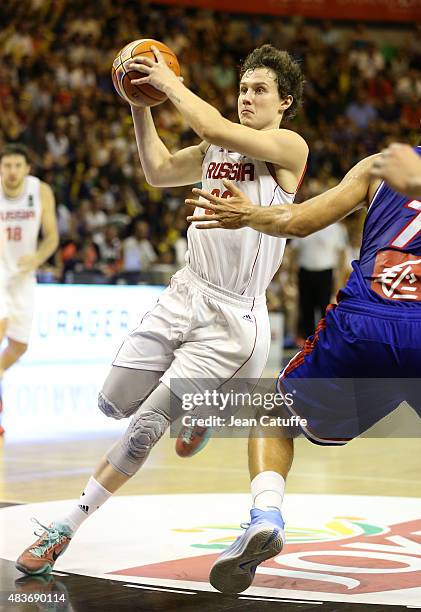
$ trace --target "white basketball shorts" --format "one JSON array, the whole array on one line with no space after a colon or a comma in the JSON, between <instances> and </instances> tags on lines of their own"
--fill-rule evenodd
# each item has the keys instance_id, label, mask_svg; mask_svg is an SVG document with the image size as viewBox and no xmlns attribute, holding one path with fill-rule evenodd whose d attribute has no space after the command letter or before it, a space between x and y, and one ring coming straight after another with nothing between
<instances>
[{"instance_id":1,"label":"white basketball shorts","mask_svg":"<svg viewBox=\"0 0 421 612\"><path fill-rule=\"evenodd\" d=\"M22 343L27 344L29 340L31 331L34 309L36 279L33 274L18 274L0 281L0 319L7 319L6 336L11 339Z\"/></svg>"},{"instance_id":2,"label":"white basketball shorts","mask_svg":"<svg viewBox=\"0 0 421 612\"><path fill-rule=\"evenodd\" d=\"M183 379L188 382L189 390L194 392L204 390L200 379L216 379L223 383L233 378L257 379L261 376L267 360L270 343L270 328L265 295L254 298L238 295L205 281L187 266L176 273L153 309L144 316L139 326L126 337L112 365L165 372L160 380L173 391L172 379Z\"/></svg>"}]
</instances>

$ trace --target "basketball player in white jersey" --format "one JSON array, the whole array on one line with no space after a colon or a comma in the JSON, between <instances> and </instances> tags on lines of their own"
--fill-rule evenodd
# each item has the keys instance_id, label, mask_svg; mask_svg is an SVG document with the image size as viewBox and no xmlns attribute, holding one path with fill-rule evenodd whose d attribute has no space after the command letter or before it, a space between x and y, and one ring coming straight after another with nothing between
<instances>
[{"instance_id":1,"label":"basketball player in white jersey","mask_svg":"<svg viewBox=\"0 0 421 612\"><path fill-rule=\"evenodd\" d=\"M132 416L128 429L102 460L79 500L65 517L59 517L48 527L43 526L36 543L25 550L17 561L17 568L28 574L50 571L57 557L64 551L77 528L142 466L150 451L168 427L181 413L178 401L185 392L201 392L203 379L215 380L215 387L235 377L257 379L263 371L269 350L270 332L265 299L266 288L282 260L285 241L245 229L238 232L216 231L205 233L190 226L188 233L187 265L176 274L152 311L146 314L138 328L129 334L119 351L99 396L99 407L107 416L118 419ZM266 45L249 54L242 67L238 103L239 124L228 121L214 108L191 92L169 69L159 52L155 51L156 63L141 57L134 59L132 69L139 71L139 82L147 82L164 92L203 142L175 153L169 152L159 137L149 108L131 108L140 159L148 183L158 187L189 185L202 181L204 188L227 197L231 196L223 187L222 179L227 176L258 202L272 206L292 202L306 166L308 146L296 132L279 128L282 119L292 117L299 105L304 81L299 66L287 53Z\"/></svg>"},{"instance_id":2,"label":"basketball player in white jersey","mask_svg":"<svg viewBox=\"0 0 421 612\"><path fill-rule=\"evenodd\" d=\"M14 364L27 350L32 322L36 279L35 270L54 253L58 244L58 234L56 222L54 196L50 187L39 179L29 175L30 169L28 153L24 146L16 144L8 144L0 154L0 223L1 237L0 270L0 344L7 336L7 344L0 355L0 385L4 372ZM43 237L38 245L38 238L41 227ZM2 403L0 394L0 415L2 410ZM0 423L0 434L5 432Z\"/></svg>"}]
</instances>

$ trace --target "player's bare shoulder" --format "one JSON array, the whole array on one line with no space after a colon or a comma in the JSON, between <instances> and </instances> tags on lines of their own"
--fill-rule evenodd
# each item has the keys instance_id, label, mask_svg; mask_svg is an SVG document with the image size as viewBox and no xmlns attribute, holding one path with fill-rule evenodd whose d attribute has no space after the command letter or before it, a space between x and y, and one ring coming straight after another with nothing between
<instances>
[{"instance_id":1,"label":"player's bare shoulder","mask_svg":"<svg viewBox=\"0 0 421 612\"><path fill-rule=\"evenodd\" d=\"M309 148L304 138L296 132L286 129L273 130L273 138L277 143L280 152L278 162L273 162L278 182L286 192L292 192L296 191L303 177L306 168L309 151ZM285 151L288 151L288 156L285 155Z\"/></svg>"},{"instance_id":2,"label":"player's bare shoulder","mask_svg":"<svg viewBox=\"0 0 421 612\"><path fill-rule=\"evenodd\" d=\"M285 152L285 147L288 151L288 158L286 161L283 153L280 165L283 165L287 169L300 172L306 164L309 152L309 148L304 138L294 131L286 129L274 130L274 137L278 139L280 148L281 146Z\"/></svg>"},{"instance_id":3,"label":"player's bare shoulder","mask_svg":"<svg viewBox=\"0 0 421 612\"><path fill-rule=\"evenodd\" d=\"M309 147L307 143L303 137L295 131L283 128L281 129L273 130L273 132L279 136L284 144L288 143L292 146L299 152L307 156L309 151Z\"/></svg>"},{"instance_id":4,"label":"player's bare shoulder","mask_svg":"<svg viewBox=\"0 0 421 612\"><path fill-rule=\"evenodd\" d=\"M54 211L55 205L55 198L54 193L50 185L44 181L40 180L40 194L41 204L43 209L53 209Z\"/></svg>"}]
</instances>

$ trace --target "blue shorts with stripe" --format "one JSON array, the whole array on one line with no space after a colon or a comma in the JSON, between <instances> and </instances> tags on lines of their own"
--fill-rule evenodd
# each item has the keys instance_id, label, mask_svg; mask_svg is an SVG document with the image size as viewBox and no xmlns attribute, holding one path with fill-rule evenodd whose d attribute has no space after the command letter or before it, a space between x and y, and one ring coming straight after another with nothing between
<instances>
[{"instance_id":1,"label":"blue shorts with stripe","mask_svg":"<svg viewBox=\"0 0 421 612\"><path fill-rule=\"evenodd\" d=\"M302 427L304 433L312 442L320 444L343 444L364 432L406 400L421 417L421 309L410 309L403 315L402 309L356 300L343 300L337 306L331 305L317 327L314 335L308 338L302 350L294 357L280 374L278 381L278 389L282 394L291 393L294 399L289 411L307 421L307 425Z\"/></svg>"}]
</instances>

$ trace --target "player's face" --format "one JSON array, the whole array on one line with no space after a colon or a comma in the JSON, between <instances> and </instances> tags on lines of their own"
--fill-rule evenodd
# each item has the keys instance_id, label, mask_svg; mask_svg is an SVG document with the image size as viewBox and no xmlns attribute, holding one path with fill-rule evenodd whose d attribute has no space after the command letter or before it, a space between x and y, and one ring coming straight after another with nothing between
<instances>
[{"instance_id":1,"label":"player's face","mask_svg":"<svg viewBox=\"0 0 421 612\"><path fill-rule=\"evenodd\" d=\"M246 126L258 129L267 129L278 128L281 118L281 108L282 102L279 96L275 73L271 69L265 68L255 68L257 69L247 71L242 77L239 88L238 105L238 112L240 123Z\"/></svg>"},{"instance_id":2,"label":"player's face","mask_svg":"<svg viewBox=\"0 0 421 612\"><path fill-rule=\"evenodd\" d=\"M15 154L17 155L7 155L3 156L0 162L0 175L3 186L7 189L14 190L19 188L22 184L26 176L28 175L30 167L23 155Z\"/></svg>"}]
</instances>

